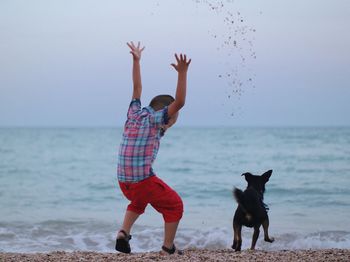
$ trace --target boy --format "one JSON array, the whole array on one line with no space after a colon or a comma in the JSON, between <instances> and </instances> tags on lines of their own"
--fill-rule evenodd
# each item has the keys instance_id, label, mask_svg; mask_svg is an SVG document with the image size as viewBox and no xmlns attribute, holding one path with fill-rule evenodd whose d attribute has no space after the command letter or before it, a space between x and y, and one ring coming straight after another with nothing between
<instances>
[{"instance_id":1,"label":"boy","mask_svg":"<svg viewBox=\"0 0 350 262\"><path fill-rule=\"evenodd\" d=\"M150 204L159 212L163 215L164 221L164 239L162 250L169 254L174 254L176 250L174 243L175 236L179 222L182 217L183 209L182 201L178 194L154 174L152 164L156 157L159 147L160 138L164 135L166 129L171 127L176 122L178 115L178 111L185 105L187 72L191 59L187 60L186 55L180 54L180 58L175 54L177 64L171 64L178 73L178 79L175 99L168 95L162 95L154 97L149 106L141 109L141 104L140 100L142 89L140 67L141 54L146 47L140 48L140 41L136 47L132 41L128 45L133 58L133 93L132 98L127 115L127 120L125 124L123 136L119 151L118 170L118 179L121 190L130 203L127 208L122 226L117 235L116 244L116 250L125 253L130 253L131 249L129 244L131 228L136 220L144 211L147 205Z\"/></svg>"}]
</instances>

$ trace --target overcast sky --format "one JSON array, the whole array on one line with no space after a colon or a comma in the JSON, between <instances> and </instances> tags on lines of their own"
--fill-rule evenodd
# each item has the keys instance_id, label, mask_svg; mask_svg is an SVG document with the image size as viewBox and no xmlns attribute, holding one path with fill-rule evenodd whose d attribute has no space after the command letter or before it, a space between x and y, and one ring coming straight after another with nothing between
<instances>
[{"instance_id":1,"label":"overcast sky","mask_svg":"<svg viewBox=\"0 0 350 262\"><path fill-rule=\"evenodd\" d=\"M170 65L174 60L174 52L184 52L193 59L188 74L188 94L185 107L181 112L178 123L182 126L320 126L350 125L350 1L346 0L267 0L205 1L183 0L149 1L90 1L84 0L36 1L0 0L0 126L123 126L132 91L131 70L132 60L125 42L140 40L146 47L142 58L143 106L147 104L153 96L160 94L175 94L177 75Z\"/></svg>"}]
</instances>

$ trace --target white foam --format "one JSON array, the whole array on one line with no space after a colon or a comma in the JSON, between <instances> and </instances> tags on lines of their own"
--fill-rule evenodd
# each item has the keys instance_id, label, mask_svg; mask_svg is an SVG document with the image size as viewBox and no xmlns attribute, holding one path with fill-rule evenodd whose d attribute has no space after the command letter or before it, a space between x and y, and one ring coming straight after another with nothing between
<instances>
[{"instance_id":1,"label":"white foam","mask_svg":"<svg viewBox=\"0 0 350 262\"><path fill-rule=\"evenodd\" d=\"M59 222L62 224L48 223L37 224L32 226L26 226L13 224L4 226L4 224L0 225L0 251L7 252L48 252L58 250L72 251L77 250L86 251L109 252L114 252L115 238L115 232L116 228L112 225L108 226L97 223L65 223ZM350 232L342 231L326 231L309 234L292 233L288 234L274 234L275 242L271 244L264 241L262 232L257 243L257 248L265 250L280 250L313 249L339 248L350 249ZM188 229L180 228L176 237L176 244L180 249L193 248L221 249L228 248L232 245L232 229L228 228ZM130 243L134 252L158 251L161 247L163 239L163 229L136 226L133 231L133 237ZM243 238L242 249L248 249L251 243L252 234L252 230L243 230L242 234Z\"/></svg>"},{"instance_id":2,"label":"white foam","mask_svg":"<svg viewBox=\"0 0 350 262\"><path fill-rule=\"evenodd\" d=\"M277 237L275 242L269 247L268 244L263 243L262 248L270 250L280 250L287 249L291 250L298 249L326 249L330 248L349 249L350 247L350 232L340 231L324 231L326 232L321 232L304 235L302 234L284 234Z\"/></svg>"}]
</instances>

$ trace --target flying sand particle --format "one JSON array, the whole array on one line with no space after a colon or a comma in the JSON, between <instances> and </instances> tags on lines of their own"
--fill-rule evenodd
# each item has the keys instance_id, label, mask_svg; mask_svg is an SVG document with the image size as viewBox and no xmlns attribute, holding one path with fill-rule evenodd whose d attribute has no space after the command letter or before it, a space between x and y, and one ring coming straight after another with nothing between
<instances>
[{"instance_id":1,"label":"flying sand particle","mask_svg":"<svg viewBox=\"0 0 350 262\"><path fill-rule=\"evenodd\" d=\"M233 5L230 6L226 5L224 6L223 1L211 0L192 0L198 3L202 3L208 6L209 10L213 10L223 25L223 27L218 31L211 33L207 32L217 41L219 41L216 49L225 55L226 59L226 65L232 73L217 74L218 77L227 80L227 84L230 89L227 93L232 93L226 97L229 99L237 98L239 100L247 86L254 86L254 82L252 77L250 77L251 73L246 70L252 71L249 64L254 59L256 59L256 54L253 49L253 41L255 38L251 35L257 31L253 28L243 23L245 19L240 12L231 12L235 9ZM232 112L232 116L237 115ZM228 1L229 3L233 3L233 1Z\"/></svg>"}]
</instances>

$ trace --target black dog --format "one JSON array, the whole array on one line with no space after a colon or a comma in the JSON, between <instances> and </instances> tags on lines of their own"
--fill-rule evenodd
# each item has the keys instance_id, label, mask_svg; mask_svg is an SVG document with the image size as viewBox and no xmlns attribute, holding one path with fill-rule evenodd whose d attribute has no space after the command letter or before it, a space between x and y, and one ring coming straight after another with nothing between
<instances>
[{"instance_id":1,"label":"black dog","mask_svg":"<svg viewBox=\"0 0 350 262\"><path fill-rule=\"evenodd\" d=\"M267 212L268 208L263 201L263 195L265 191L265 185L269 180L272 173L272 169L259 176L255 176L250 173L245 173L241 175L246 177L245 178L248 183L248 185L245 191L235 188L233 192L234 196L238 202L238 206L234 215L233 222L234 238L232 248L236 251L240 251L242 242L241 231L243 225L249 227L254 227L254 232L252 240L251 249L254 250L260 231L259 229L262 224L264 231L264 240L271 243L275 240L269 237L268 232L269 220Z\"/></svg>"}]
</instances>

